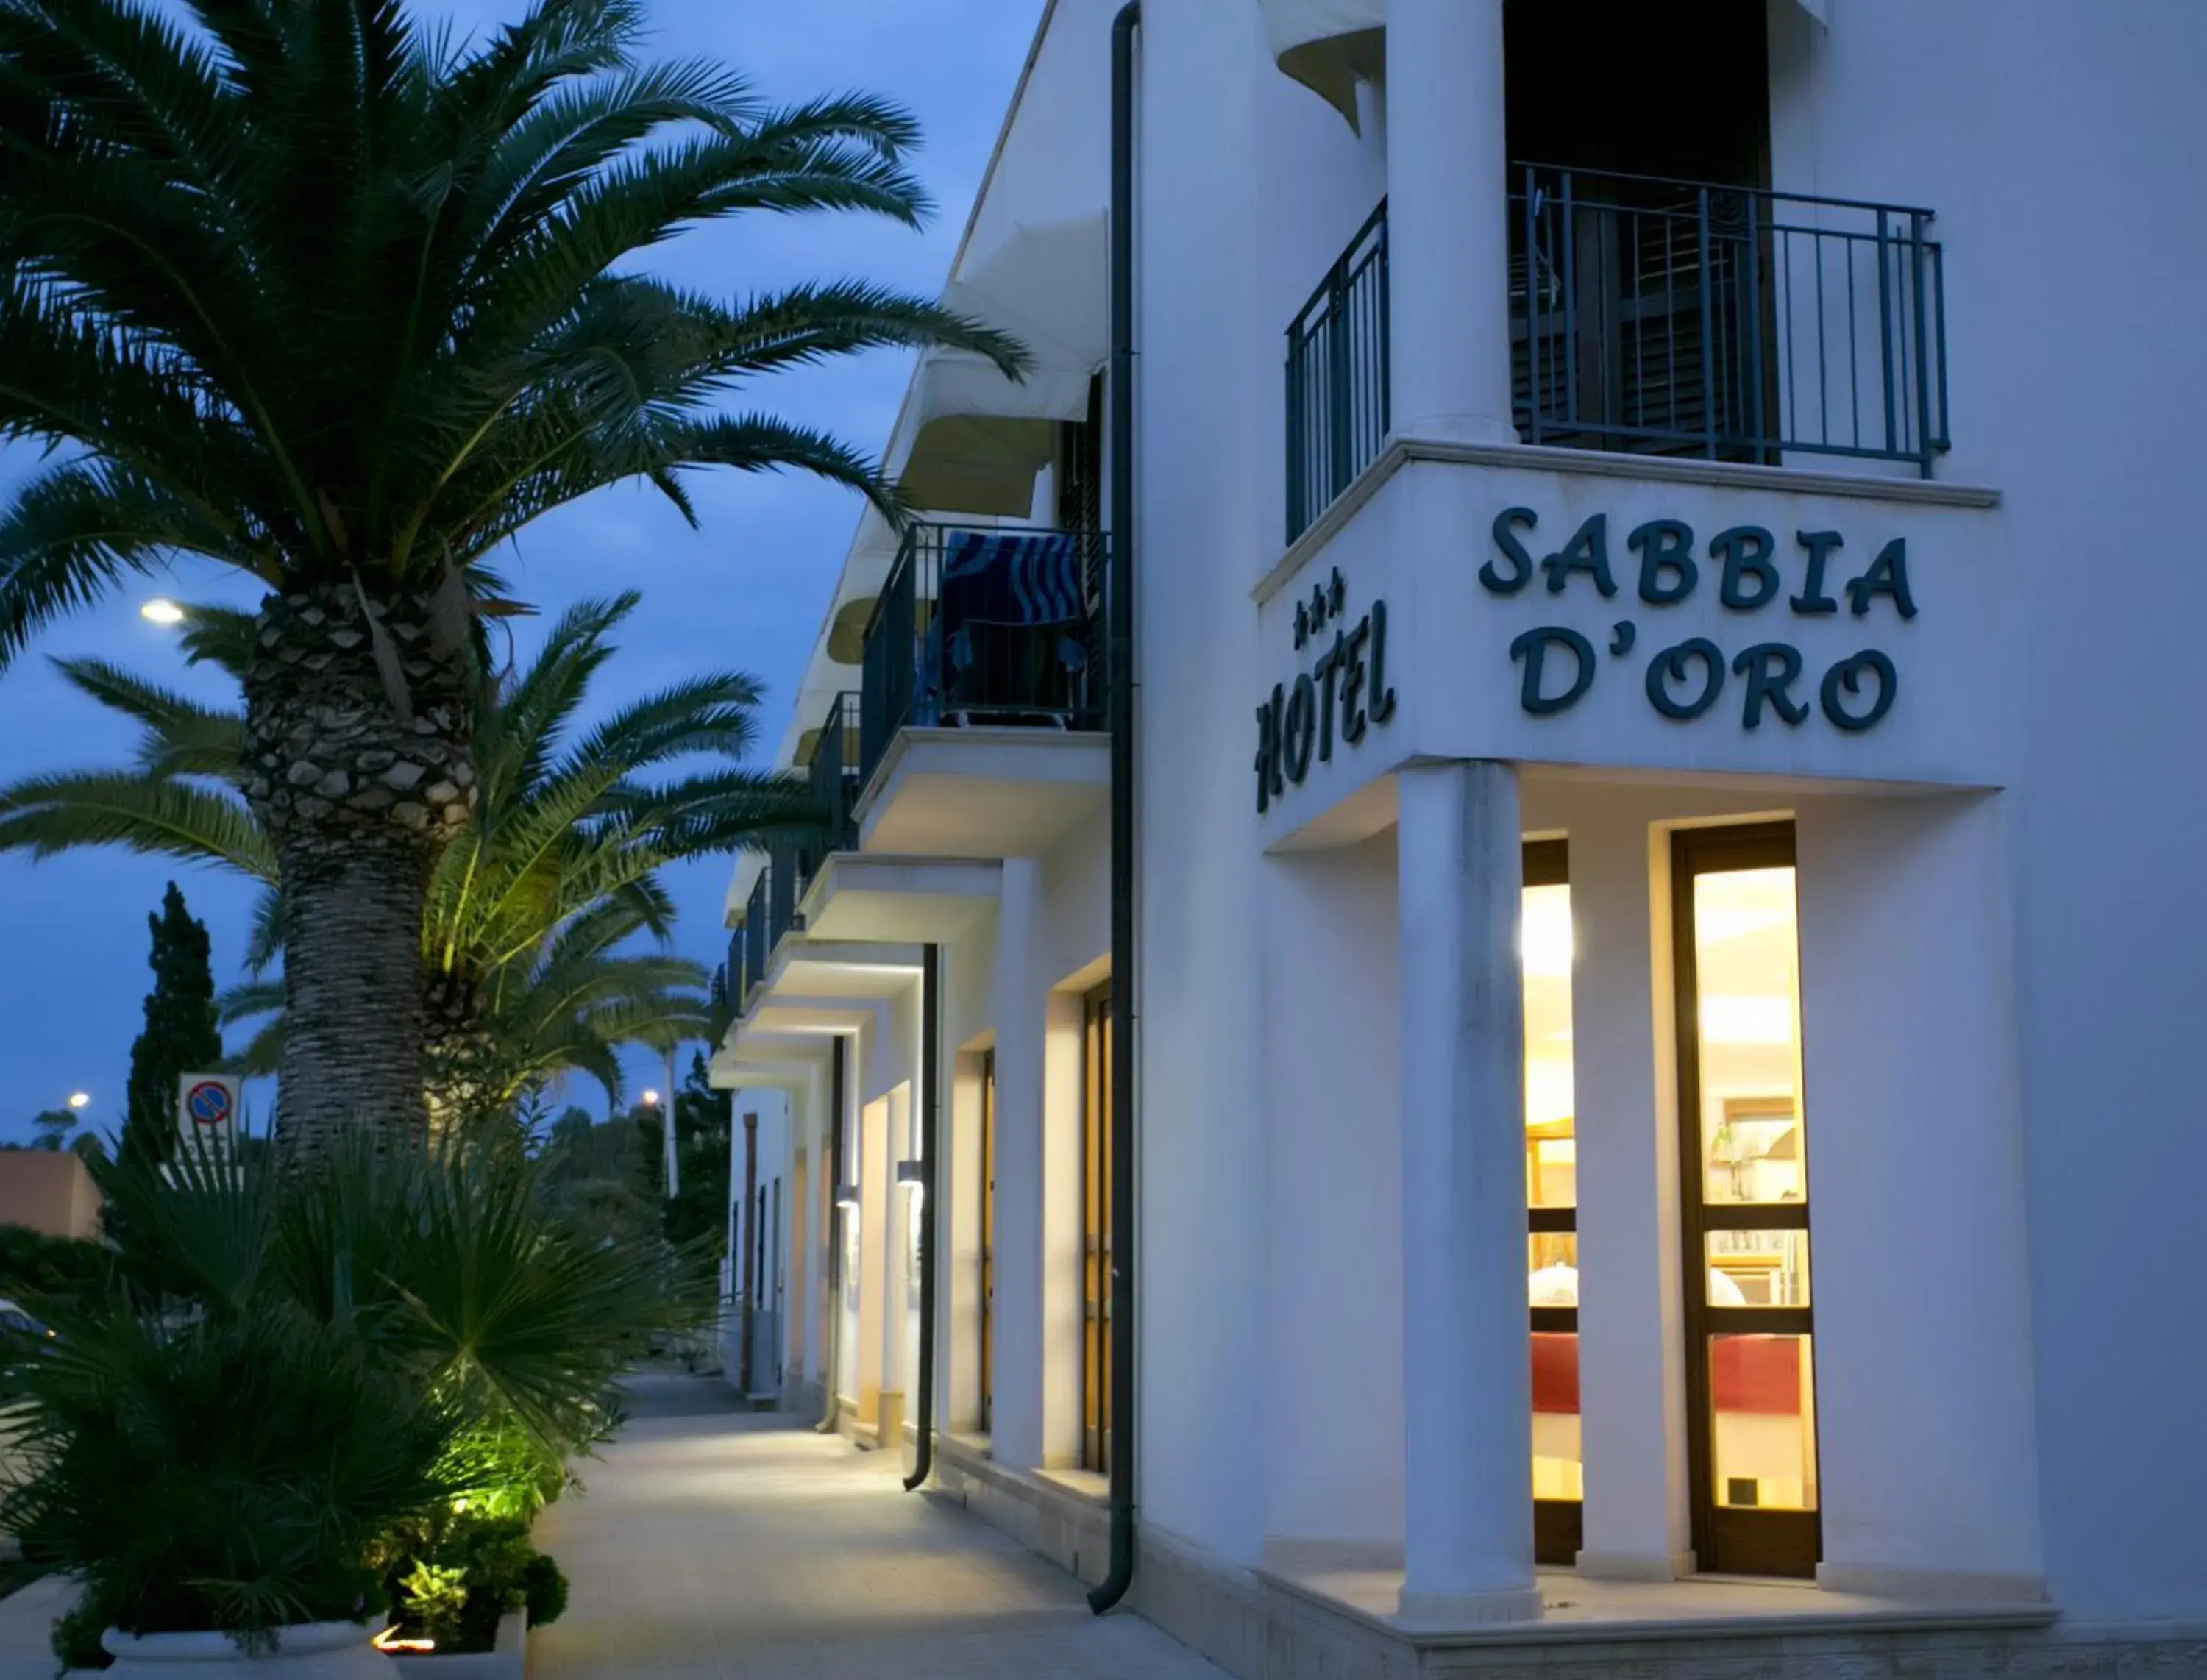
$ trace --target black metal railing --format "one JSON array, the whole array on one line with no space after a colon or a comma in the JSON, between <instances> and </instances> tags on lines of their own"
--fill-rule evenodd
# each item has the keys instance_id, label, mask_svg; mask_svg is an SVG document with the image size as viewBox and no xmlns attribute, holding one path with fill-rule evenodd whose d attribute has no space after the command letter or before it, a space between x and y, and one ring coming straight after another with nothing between
<instances>
[{"instance_id":1,"label":"black metal railing","mask_svg":"<svg viewBox=\"0 0 2207 1680\"><path fill-rule=\"evenodd\" d=\"M799 908L810 885L830 853L856 846L855 806L860 786L857 768L858 697L840 693L831 703L816 738L805 774L824 822L820 834L809 839L776 841L768 846L764 867L755 882L742 921L731 939L729 971L739 986L734 1000L739 1010L746 1007L783 937L801 927Z\"/></svg>"},{"instance_id":2,"label":"black metal railing","mask_svg":"<svg viewBox=\"0 0 2207 1680\"><path fill-rule=\"evenodd\" d=\"M1377 456L1391 426L1387 207L1383 200L1289 328L1287 368L1287 532L1290 542L1298 538Z\"/></svg>"},{"instance_id":3,"label":"black metal railing","mask_svg":"<svg viewBox=\"0 0 2207 1680\"><path fill-rule=\"evenodd\" d=\"M1526 443L1768 463L1791 457L1826 456L1910 463L1926 478L1949 443L1942 248L1929 236L1935 213L1921 207L1517 164L1510 190L1510 301L1514 421ZM1387 206L1383 201L1289 327L1287 371L1287 538L1298 538L1380 451L1391 424Z\"/></svg>"},{"instance_id":4,"label":"black metal railing","mask_svg":"<svg viewBox=\"0 0 2207 1680\"><path fill-rule=\"evenodd\" d=\"M764 872L757 879L747 902L744 922L740 931L743 941L742 987L740 996L745 1005L763 978L773 946L769 937L768 878Z\"/></svg>"},{"instance_id":5,"label":"black metal railing","mask_svg":"<svg viewBox=\"0 0 2207 1680\"><path fill-rule=\"evenodd\" d=\"M1516 427L1527 442L1772 463L1786 456L1824 455L1912 463L1925 478L1947 443L1943 275L1941 247L1929 237L1929 210L1658 178L1517 165L1511 195L1511 326Z\"/></svg>"},{"instance_id":6,"label":"black metal railing","mask_svg":"<svg viewBox=\"0 0 2207 1680\"><path fill-rule=\"evenodd\" d=\"M919 524L909 528L865 633L859 713L858 770L861 783L870 776L898 731L909 726L954 727L974 724L1083 729L1100 727L1104 708L1102 626L1105 538L1098 532Z\"/></svg>"},{"instance_id":7,"label":"black metal railing","mask_svg":"<svg viewBox=\"0 0 2207 1680\"><path fill-rule=\"evenodd\" d=\"M845 691L834 697L820 726L808 766L808 775L814 798L827 823L826 833L807 875L816 871L817 859L834 851L852 849L856 840L855 808L862 784L859 775L859 696Z\"/></svg>"}]
</instances>

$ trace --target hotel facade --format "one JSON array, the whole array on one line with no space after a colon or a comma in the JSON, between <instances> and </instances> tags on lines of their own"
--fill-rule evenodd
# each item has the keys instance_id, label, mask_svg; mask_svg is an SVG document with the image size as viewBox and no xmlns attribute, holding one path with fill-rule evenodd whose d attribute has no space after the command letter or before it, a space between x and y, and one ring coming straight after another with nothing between
<instances>
[{"instance_id":1,"label":"hotel facade","mask_svg":"<svg viewBox=\"0 0 2207 1680\"><path fill-rule=\"evenodd\" d=\"M1437 1674L2207 1674L2207 1465L2198 1211L2207 1170L2194 1054L2207 922L2198 859L2207 799L2190 720L2207 699L2207 568L2192 563L2207 324L2174 306L2207 270L2207 14L2186 0L1056 0L1048 6L944 296L1032 348L1024 380L956 352L920 361L885 457L920 517L900 532L868 516L837 573L779 762L814 779L835 833L739 868L728 900L738 1017L713 1066L768 1145L733 1219L756 1307L751 1387L776 1389L1251 1680Z\"/></svg>"}]
</instances>

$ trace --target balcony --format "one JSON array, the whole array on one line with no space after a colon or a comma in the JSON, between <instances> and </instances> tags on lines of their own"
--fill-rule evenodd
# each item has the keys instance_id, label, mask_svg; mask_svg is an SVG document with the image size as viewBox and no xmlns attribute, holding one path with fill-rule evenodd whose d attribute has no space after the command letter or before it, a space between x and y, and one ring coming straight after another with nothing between
<instances>
[{"instance_id":1,"label":"balcony","mask_svg":"<svg viewBox=\"0 0 2207 1680\"><path fill-rule=\"evenodd\" d=\"M738 1009L747 1009L786 935L800 930L818 940L907 942L940 936L996 896L995 858L1044 853L1100 808L1109 786L1101 646L1105 538L1093 532L922 524L909 529L865 632L860 692L837 695L810 739L805 767L824 825L818 840L771 847L731 942L727 970Z\"/></svg>"},{"instance_id":2,"label":"balcony","mask_svg":"<svg viewBox=\"0 0 2207 1680\"><path fill-rule=\"evenodd\" d=\"M1926 480L1948 445L1943 260L1923 208L1630 176L1518 164L1509 198L1513 414L1519 438L1527 444L1761 464L1799 464L1815 457L1906 464ZM1389 429L1386 205L1382 204L1289 326L1287 365L1288 538L1297 539L1380 453Z\"/></svg>"},{"instance_id":3,"label":"balcony","mask_svg":"<svg viewBox=\"0 0 2207 1680\"><path fill-rule=\"evenodd\" d=\"M919 523L909 529L865 634L858 773L868 782L899 730L985 726L1076 730L1097 729L1103 720L1102 621L1104 539L1098 533L1020 529L978 529Z\"/></svg>"},{"instance_id":4,"label":"balcony","mask_svg":"<svg viewBox=\"0 0 2207 1680\"><path fill-rule=\"evenodd\" d=\"M870 852L976 858L1038 854L1050 848L1101 799L1108 783L1102 632L1107 538L1093 531L917 524L908 530L865 633L857 738L858 846Z\"/></svg>"}]
</instances>

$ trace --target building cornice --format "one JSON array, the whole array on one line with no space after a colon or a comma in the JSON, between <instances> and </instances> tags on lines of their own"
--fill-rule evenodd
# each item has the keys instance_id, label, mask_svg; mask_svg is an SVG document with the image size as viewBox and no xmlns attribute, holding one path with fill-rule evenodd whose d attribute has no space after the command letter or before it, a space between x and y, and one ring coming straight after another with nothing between
<instances>
[{"instance_id":1,"label":"building cornice","mask_svg":"<svg viewBox=\"0 0 2207 1680\"><path fill-rule=\"evenodd\" d=\"M1260 606L1286 588L1300 571L1397 472L1410 463L1424 462L1559 473L1633 481L1865 499L1905 505L1984 510L1999 506L2002 493L1993 487L1923 480L1890 478L1818 470L1514 444L1484 444L1394 436L1373 461L1284 553L1251 590L1252 599Z\"/></svg>"}]
</instances>

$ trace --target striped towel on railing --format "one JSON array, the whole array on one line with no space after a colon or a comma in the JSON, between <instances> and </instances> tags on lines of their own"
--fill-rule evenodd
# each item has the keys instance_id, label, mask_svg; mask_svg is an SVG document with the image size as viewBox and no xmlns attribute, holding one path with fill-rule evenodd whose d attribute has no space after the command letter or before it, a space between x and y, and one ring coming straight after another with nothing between
<instances>
[{"instance_id":1,"label":"striped towel on railing","mask_svg":"<svg viewBox=\"0 0 2207 1680\"><path fill-rule=\"evenodd\" d=\"M948 621L1019 625L1043 625L1074 622L1086 616L1079 537L1066 533L956 530L946 532L940 586L942 613Z\"/></svg>"}]
</instances>

